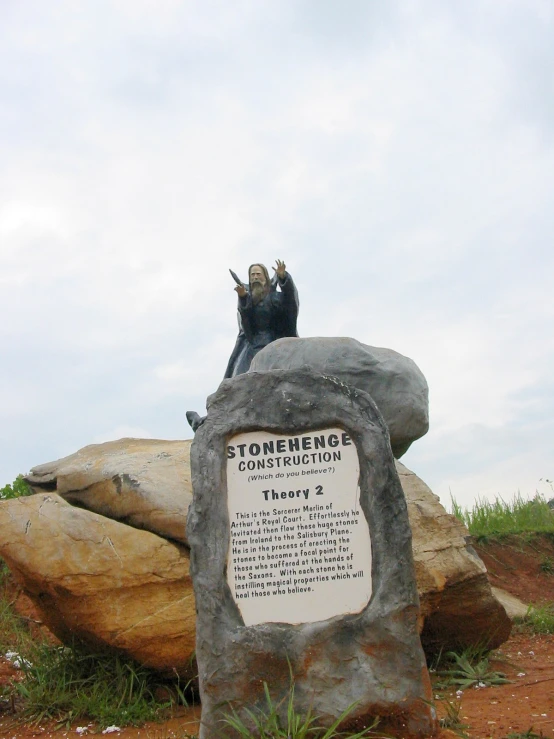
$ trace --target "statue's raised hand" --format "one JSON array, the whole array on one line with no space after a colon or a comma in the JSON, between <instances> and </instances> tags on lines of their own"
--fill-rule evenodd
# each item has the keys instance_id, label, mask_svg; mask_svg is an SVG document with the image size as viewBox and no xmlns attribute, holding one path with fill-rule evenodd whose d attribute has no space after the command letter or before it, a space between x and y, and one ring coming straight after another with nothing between
<instances>
[{"instance_id":1,"label":"statue's raised hand","mask_svg":"<svg viewBox=\"0 0 554 739\"><path fill-rule=\"evenodd\" d=\"M240 298L244 297L247 295L247 291L244 286L245 285L238 285L234 288Z\"/></svg>"},{"instance_id":2,"label":"statue's raised hand","mask_svg":"<svg viewBox=\"0 0 554 739\"><path fill-rule=\"evenodd\" d=\"M283 279L285 278L286 270L286 266L284 262L280 260L276 260L276 263L277 267L272 267L272 268L276 274L279 279Z\"/></svg>"}]
</instances>

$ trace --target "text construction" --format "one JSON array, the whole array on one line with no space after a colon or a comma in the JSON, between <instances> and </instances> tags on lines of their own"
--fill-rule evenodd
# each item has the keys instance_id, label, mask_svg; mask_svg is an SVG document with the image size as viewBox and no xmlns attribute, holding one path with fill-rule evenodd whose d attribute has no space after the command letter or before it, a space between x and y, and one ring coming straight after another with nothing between
<instances>
[{"instance_id":1,"label":"text construction","mask_svg":"<svg viewBox=\"0 0 554 739\"><path fill-rule=\"evenodd\" d=\"M239 434L231 438L227 447L227 478L230 531L227 577L232 594L247 625L269 622L300 623L324 620L338 615L361 612L371 597L371 546L368 523L359 503L359 465L357 449L343 429L332 428L293 436L277 435L261 431Z\"/></svg>"}]
</instances>

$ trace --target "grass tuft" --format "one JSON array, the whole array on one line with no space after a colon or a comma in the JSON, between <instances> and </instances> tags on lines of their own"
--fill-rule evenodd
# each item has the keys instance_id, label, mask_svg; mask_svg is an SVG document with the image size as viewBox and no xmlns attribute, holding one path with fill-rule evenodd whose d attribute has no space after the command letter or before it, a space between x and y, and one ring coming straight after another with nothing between
<instances>
[{"instance_id":1,"label":"grass tuft","mask_svg":"<svg viewBox=\"0 0 554 739\"><path fill-rule=\"evenodd\" d=\"M530 605L524 620L527 626L531 628L534 633L543 634L554 634L554 602L542 605Z\"/></svg>"},{"instance_id":2,"label":"grass tuft","mask_svg":"<svg viewBox=\"0 0 554 739\"><path fill-rule=\"evenodd\" d=\"M488 657L471 650L467 650L463 653L449 652L445 656L449 663L445 669L441 669L437 673L440 681L435 686L440 689L456 687L462 690L472 687L489 687L493 685L502 685L510 682L503 673L491 670Z\"/></svg>"},{"instance_id":3,"label":"grass tuft","mask_svg":"<svg viewBox=\"0 0 554 739\"><path fill-rule=\"evenodd\" d=\"M318 725L318 717L314 715L311 708L305 716L297 714L294 705L294 680L291 676L291 683L287 694L280 702L275 703L271 697L267 683L264 682L264 693L266 701L266 708L255 712L245 708L245 713L248 718L247 724L233 707L223 720L223 723L234 730L242 739L307 739L311 737L319 739L335 739L341 737L350 737L350 739L362 739L362 737L377 737L374 731L378 723L378 718L370 726L355 734L339 732L339 727L353 711L356 703L345 710L330 727L326 729ZM280 709L286 700L286 722L282 721L280 717Z\"/></svg>"},{"instance_id":4,"label":"grass tuft","mask_svg":"<svg viewBox=\"0 0 554 739\"><path fill-rule=\"evenodd\" d=\"M469 728L468 724L463 723L461 716L461 700L450 700L445 698L445 699L441 701L444 707L446 714L439 722L440 728L448 729L452 731L463 739L469 739L467 732Z\"/></svg>"}]
</instances>

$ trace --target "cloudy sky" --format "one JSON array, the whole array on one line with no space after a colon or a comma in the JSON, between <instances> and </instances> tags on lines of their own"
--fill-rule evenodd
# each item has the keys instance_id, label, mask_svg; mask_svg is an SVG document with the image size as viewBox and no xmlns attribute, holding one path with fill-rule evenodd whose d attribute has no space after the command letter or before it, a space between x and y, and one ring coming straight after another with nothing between
<instances>
[{"instance_id":1,"label":"cloudy sky","mask_svg":"<svg viewBox=\"0 0 554 739\"><path fill-rule=\"evenodd\" d=\"M402 459L449 505L450 493L468 507L478 497L554 494L545 479L554 479L554 248L554 3L550 0L101 0L2 0L0 7L0 347L0 486L36 465L64 456L90 443L126 436L189 438L185 410L203 410L206 396L217 388L236 337L235 295L228 267L245 277L249 263L284 258L301 294L300 335L351 336L367 344L392 348L414 359L429 381L431 429Z\"/></svg>"}]
</instances>

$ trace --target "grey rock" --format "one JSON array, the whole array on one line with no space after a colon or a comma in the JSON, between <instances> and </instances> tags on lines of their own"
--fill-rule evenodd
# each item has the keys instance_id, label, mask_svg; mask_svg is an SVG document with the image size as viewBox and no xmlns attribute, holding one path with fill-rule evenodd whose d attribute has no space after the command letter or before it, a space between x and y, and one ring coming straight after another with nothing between
<instances>
[{"instance_id":1,"label":"grey rock","mask_svg":"<svg viewBox=\"0 0 554 739\"><path fill-rule=\"evenodd\" d=\"M414 361L390 349L367 346L352 338L342 338L315 337L311 338L284 338L270 344L255 356L250 367L250 372L263 372L275 369L289 369L310 368L313 372L337 377L345 383L369 393L377 405L388 427L394 456L398 459L405 453L413 442L427 433L429 427L428 386L424 376Z\"/></svg>"},{"instance_id":2,"label":"grey rock","mask_svg":"<svg viewBox=\"0 0 554 739\"><path fill-rule=\"evenodd\" d=\"M186 529L191 550L191 567L197 607L197 655L202 703L201 738L217 736L218 724L230 704L248 724L247 708L254 710L264 707L263 681L268 683L281 714L286 714L286 699L292 673L295 679L295 706L302 714L312 709L320 724L328 727L346 708L356 703L350 718L363 726L375 716L381 716L380 729L402 736L431 736L436 728L430 683L418 634L418 599L411 547L411 535L405 499L396 472L385 423L370 396L331 378L301 370L245 374L224 382L209 400L207 419L197 432L190 452L194 494ZM373 560L373 595L361 613L301 624L263 623L246 627L233 598L225 577L230 529L226 499L226 446L231 435L256 429L292 435L335 426L345 429L356 445L360 464L360 504L369 525ZM226 730L227 736L239 736L231 730Z\"/></svg>"}]
</instances>

